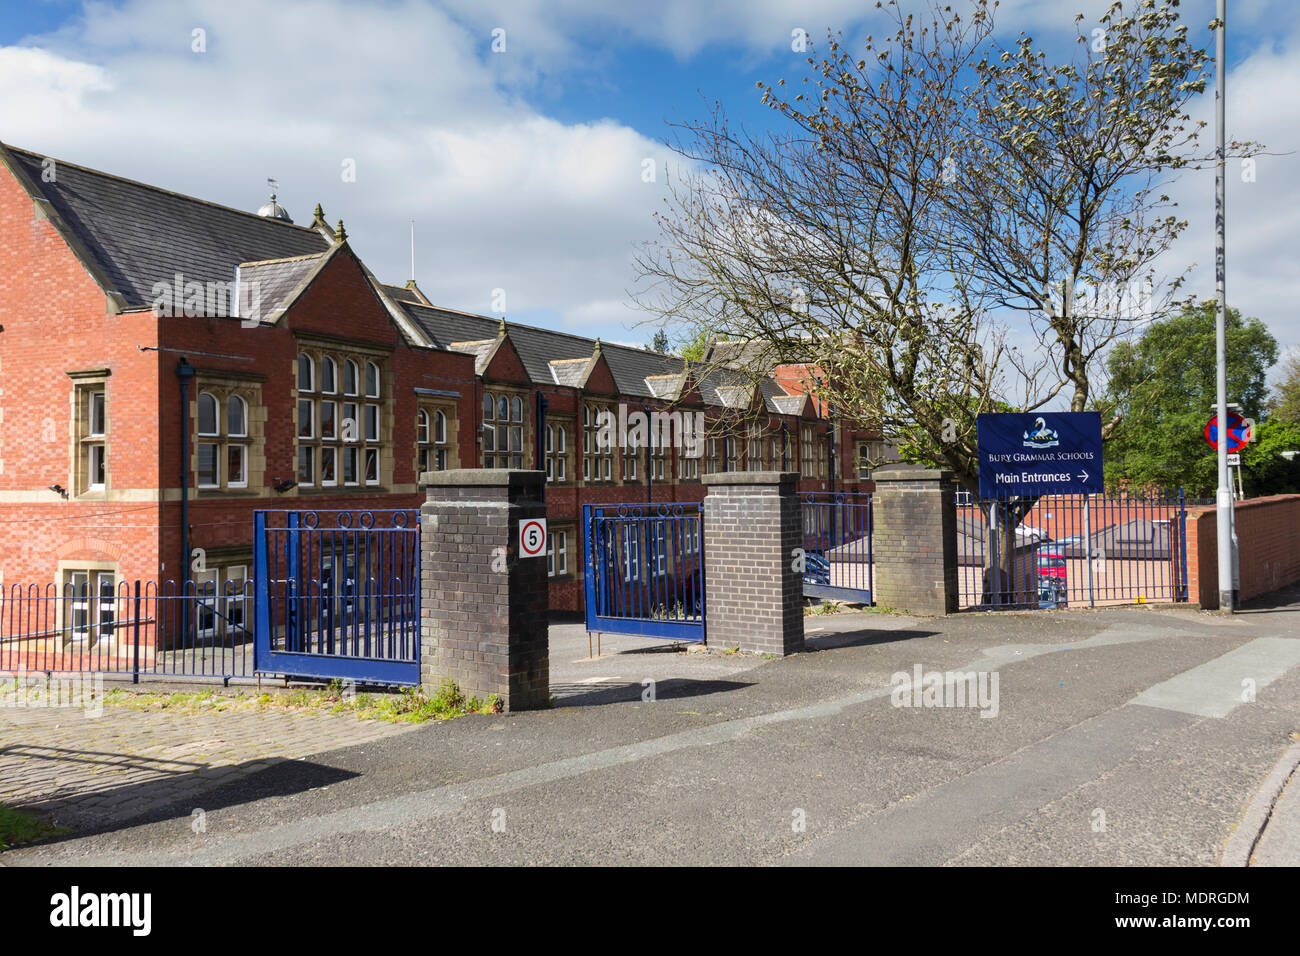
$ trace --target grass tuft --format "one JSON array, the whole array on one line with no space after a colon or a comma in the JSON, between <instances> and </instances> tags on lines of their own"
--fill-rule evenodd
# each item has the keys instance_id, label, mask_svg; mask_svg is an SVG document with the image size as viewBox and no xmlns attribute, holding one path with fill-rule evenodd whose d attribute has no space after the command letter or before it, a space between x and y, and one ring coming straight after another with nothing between
<instances>
[{"instance_id":1,"label":"grass tuft","mask_svg":"<svg viewBox=\"0 0 1300 956\"><path fill-rule=\"evenodd\" d=\"M69 828L48 823L30 814L0 803L0 853L16 846L62 835L69 832Z\"/></svg>"}]
</instances>

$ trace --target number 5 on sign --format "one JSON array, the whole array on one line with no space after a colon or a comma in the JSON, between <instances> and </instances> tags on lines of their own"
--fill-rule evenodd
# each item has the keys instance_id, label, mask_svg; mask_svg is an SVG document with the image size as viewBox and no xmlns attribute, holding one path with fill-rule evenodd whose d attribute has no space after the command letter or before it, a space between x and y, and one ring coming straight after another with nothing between
<instances>
[{"instance_id":1,"label":"number 5 on sign","mask_svg":"<svg viewBox=\"0 0 1300 956\"><path fill-rule=\"evenodd\" d=\"M545 553L547 542L547 523L545 518L538 519L527 519L520 522L520 552L522 557L538 557Z\"/></svg>"}]
</instances>

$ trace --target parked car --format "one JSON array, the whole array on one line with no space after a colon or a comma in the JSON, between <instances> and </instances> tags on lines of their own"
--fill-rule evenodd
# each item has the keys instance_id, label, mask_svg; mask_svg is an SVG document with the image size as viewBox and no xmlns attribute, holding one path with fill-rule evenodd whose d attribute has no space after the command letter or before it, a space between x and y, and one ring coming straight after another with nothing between
<instances>
[{"instance_id":1,"label":"parked car","mask_svg":"<svg viewBox=\"0 0 1300 956\"><path fill-rule=\"evenodd\" d=\"M1035 552L1039 606L1042 608L1067 607L1068 579L1064 549L1056 544L1047 543L1039 546Z\"/></svg>"},{"instance_id":2,"label":"parked car","mask_svg":"<svg viewBox=\"0 0 1300 956\"><path fill-rule=\"evenodd\" d=\"M804 583L819 585L830 585L830 564L825 554L816 552L806 552L805 557Z\"/></svg>"}]
</instances>

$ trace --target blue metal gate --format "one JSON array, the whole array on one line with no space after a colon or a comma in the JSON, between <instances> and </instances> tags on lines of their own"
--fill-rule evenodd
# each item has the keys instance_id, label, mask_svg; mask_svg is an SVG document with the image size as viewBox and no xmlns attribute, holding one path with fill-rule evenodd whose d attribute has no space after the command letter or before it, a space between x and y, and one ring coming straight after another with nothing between
<instances>
[{"instance_id":1,"label":"blue metal gate","mask_svg":"<svg viewBox=\"0 0 1300 956\"><path fill-rule=\"evenodd\" d=\"M256 511L255 520L255 670L259 673L302 677L350 679L362 683L409 685L419 684L420 622L419 515L415 510Z\"/></svg>"},{"instance_id":2,"label":"blue metal gate","mask_svg":"<svg viewBox=\"0 0 1300 956\"><path fill-rule=\"evenodd\" d=\"M1051 495L1030 499L976 499L968 492L957 492L956 512L959 608L1053 608L1146 603L1176 603L1188 600L1186 504L1182 488L1170 492L1146 491L1134 494Z\"/></svg>"},{"instance_id":3,"label":"blue metal gate","mask_svg":"<svg viewBox=\"0 0 1300 956\"><path fill-rule=\"evenodd\" d=\"M809 493L801 501L802 532L804 557L803 592L805 596L835 599L871 604L873 587L872 520L872 495L864 493Z\"/></svg>"},{"instance_id":4,"label":"blue metal gate","mask_svg":"<svg viewBox=\"0 0 1300 956\"><path fill-rule=\"evenodd\" d=\"M583 543L585 586L585 619L588 632L625 633L695 642L705 641L703 537L702 512L699 503L583 505Z\"/></svg>"}]
</instances>

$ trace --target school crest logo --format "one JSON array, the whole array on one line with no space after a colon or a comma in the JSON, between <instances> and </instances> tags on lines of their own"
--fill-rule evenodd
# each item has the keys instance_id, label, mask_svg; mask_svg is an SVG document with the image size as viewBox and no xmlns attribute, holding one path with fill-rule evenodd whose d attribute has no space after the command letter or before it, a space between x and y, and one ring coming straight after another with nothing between
<instances>
[{"instance_id":1,"label":"school crest logo","mask_svg":"<svg viewBox=\"0 0 1300 956\"><path fill-rule=\"evenodd\" d=\"M1059 437L1057 431L1048 427L1043 417L1036 417L1032 428L1023 433L1023 446L1031 448L1042 449L1059 446Z\"/></svg>"}]
</instances>

